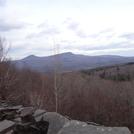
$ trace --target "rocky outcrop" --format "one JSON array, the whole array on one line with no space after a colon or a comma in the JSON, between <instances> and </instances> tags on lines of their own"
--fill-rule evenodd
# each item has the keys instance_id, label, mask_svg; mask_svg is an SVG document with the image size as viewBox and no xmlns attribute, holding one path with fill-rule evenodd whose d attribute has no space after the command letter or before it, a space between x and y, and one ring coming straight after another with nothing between
<instances>
[{"instance_id":1,"label":"rocky outcrop","mask_svg":"<svg viewBox=\"0 0 134 134\"><path fill-rule=\"evenodd\" d=\"M93 123L87 123L79 121L67 119L67 118L57 113L53 112L47 112L44 110L38 109L34 109L33 107L13 106L9 106L6 104L0 104L0 134L131 134L131 133L127 127L109 127L101 126L97 124Z\"/></svg>"},{"instance_id":2,"label":"rocky outcrop","mask_svg":"<svg viewBox=\"0 0 134 134\"><path fill-rule=\"evenodd\" d=\"M76 121L73 120L65 124L63 128L60 130L58 134L131 134L131 133L128 128L124 127L109 127L99 126L89 125L84 122Z\"/></svg>"},{"instance_id":3,"label":"rocky outcrop","mask_svg":"<svg viewBox=\"0 0 134 134\"><path fill-rule=\"evenodd\" d=\"M91 123L91 124L95 124L94 125L90 125L90 123L86 123L84 122L74 120L70 120L61 115L57 113L51 112L49 112L44 114L43 119L44 120L49 122L49 125L48 134L131 134L130 130L126 127L109 127L101 126L95 123Z\"/></svg>"},{"instance_id":4,"label":"rocky outcrop","mask_svg":"<svg viewBox=\"0 0 134 134\"><path fill-rule=\"evenodd\" d=\"M49 122L49 125L48 134L57 134L68 121L69 123L69 120L63 116L55 112L48 112L44 114L43 119L44 120Z\"/></svg>"},{"instance_id":5,"label":"rocky outcrop","mask_svg":"<svg viewBox=\"0 0 134 134\"><path fill-rule=\"evenodd\" d=\"M44 120L43 121L43 116L46 111L44 110L39 109L35 109L32 107L14 106L9 106L2 103L0 107L0 134L47 134L49 124L50 123Z\"/></svg>"}]
</instances>

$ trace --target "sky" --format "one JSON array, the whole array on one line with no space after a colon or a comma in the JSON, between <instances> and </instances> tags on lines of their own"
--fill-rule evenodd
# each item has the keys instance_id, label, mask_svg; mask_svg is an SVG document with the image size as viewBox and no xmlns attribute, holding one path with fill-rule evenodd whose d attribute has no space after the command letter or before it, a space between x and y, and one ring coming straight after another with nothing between
<instances>
[{"instance_id":1,"label":"sky","mask_svg":"<svg viewBox=\"0 0 134 134\"><path fill-rule=\"evenodd\" d=\"M9 56L13 59L19 59L30 55L45 56L54 54L57 49L59 53L68 52L72 52L77 54L92 55L113 55L130 56L134 56L134 0L0 0L0 34L1 38L5 38L7 42L10 46Z\"/></svg>"}]
</instances>

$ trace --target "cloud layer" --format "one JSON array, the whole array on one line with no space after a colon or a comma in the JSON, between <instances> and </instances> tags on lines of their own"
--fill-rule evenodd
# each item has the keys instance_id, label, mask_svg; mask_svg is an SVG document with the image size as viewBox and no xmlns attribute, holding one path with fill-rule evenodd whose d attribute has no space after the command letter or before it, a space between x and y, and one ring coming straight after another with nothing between
<instances>
[{"instance_id":1,"label":"cloud layer","mask_svg":"<svg viewBox=\"0 0 134 134\"><path fill-rule=\"evenodd\" d=\"M62 0L58 0L54 2L46 0L38 0L38 2L35 0L26 0L20 1L16 0L12 1L8 0L0 0L0 10L1 8L0 17L0 35L8 40L12 44L12 48L9 55L13 58L21 58L31 54L35 54L41 56L46 55L50 55L54 53L55 46L60 46L60 52L65 52L70 51L76 53L92 55L109 54L113 54L126 56L130 56L134 55L132 51L134 48L134 21L133 17L134 11L134 2L131 0L120 0L111 2L111 0L102 0L102 2L93 1L87 0L74 0L72 3L72 0L68 0L63 2Z\"/></svg>"},{"instance_id":2,"label":"cloud layer","mask_svg":"<svg viewBox=\"0 0 134 134\"><path fill-rule=\"evenodd\" d=\"M24 28L25 24L21 22L14 22L16 23L12 22L8 21L10 20L0 19L0 32L7 32L12 30Z\"/></svg>"},{"instance_id":3,"label":"cloud layer","mask_svg":"<svg viewBox=\"0 0 134 134\"><path fill-rule=\"evenodd\" d=\"M6 0L0 0L0 6L4 6L6 4Z\"/></svg>"}]
</instances>

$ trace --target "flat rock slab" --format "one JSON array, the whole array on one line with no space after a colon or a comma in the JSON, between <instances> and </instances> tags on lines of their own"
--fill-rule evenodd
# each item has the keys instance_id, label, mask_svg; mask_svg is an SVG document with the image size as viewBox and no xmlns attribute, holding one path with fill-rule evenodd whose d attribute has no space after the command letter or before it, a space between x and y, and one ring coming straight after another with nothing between
<instances>
[{"instance_id":1,"label":"flat rock slab","mask_svg":"<svg viewBox=\"0 0 134 134\"><path fill-rule=\"evenodd\" d=\"M34 117L40 116L41 115L47 112L45 110L37 109L34 113Z\"/></svg>"},{"instance_id":2,"label":"flat rock slab","mask_svg":"<svg viewBox=\"0 0 134 134\"><path fill-rule=\"evenodd\" d=\"M22 108L22 105L18 105L20 106L11 106L7 107L9 106L5 107L0 107L0 111L7 111L18 110Z\"/></svg>"},{"instance_id":3,"label":"flat rock slab","mask_svg":"<svg viewBox=\"0 0 134 134\"><path fill-rule=\"evenodd\" d=\"M9 131L14 127L15 123L11 121L7 120L3 120L5 121L0 122L0 134L4 134Z\"/></svg>"},{"instance_id":4,"label":"flat rock slab","mask_svg":"<svg viewBox=\"0 0 134 134\"><path fill-rule=\"evenodd\" d=\"M44 114L43 119L44 121L48 121L49 122L49 126L48 133L46 134L57 134L58 132L69 120L63 116L55 112L48 112Z\"/></svg>"},{"instance_id":5,"label":"flat rock slab","mask_svg":"<svg viewBox=\"0 0 134 134\"><path fill-rule=\"evenodd\" d=\"M97 126L89 125L83 122L77 121L76 121L73 120L65 124L63 128L60 130L58 134L131 134L131 133L128 128L124 127L109 127Z\"/></svg>"},{"instance_id":6,"label":"flat rock slab","mask_svg":"<svg viewBox=\"0 0 134 134\"><path fill-rule=\"evenodd\" d=\"M40 120L43 119L43 115L47 112L45 110L37 109L34 113L34 115L33 115L36 122L42 121Z\"/></svg>"},{"instance_id":7,"label":"flat rock slab","mask_svg":"<svg viewBox=\"0 0 134 134\"><path fill-rule=\"evenodd\" d=\"M34 114L34 108L32 107L26 107L21 110L21 115L19 116L23 117Z\"/></svg>"}]
</instances>

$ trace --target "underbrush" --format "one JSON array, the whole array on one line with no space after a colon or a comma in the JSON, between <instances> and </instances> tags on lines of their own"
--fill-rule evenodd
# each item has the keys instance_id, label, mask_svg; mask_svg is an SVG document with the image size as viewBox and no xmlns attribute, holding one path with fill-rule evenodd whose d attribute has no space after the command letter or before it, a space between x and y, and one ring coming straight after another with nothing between
<instances>
[{"instance_id":1,"label":"underbrush","mask_svg":"<svg viewBox=\"0 0 134 134\"><path fill-rule=\"evenodd\" d=\"M75 72L70 73L58 74L57 77L59 78L57 82L58 92L58 112L64 115L67 115L74 119L85 121L90 121L94 122L108 126L126 126L130 128L134 128L133 120L134 120L134 80L121 81L117 81L107 80L102 78L97 75L86 75L85 73ZM39 108L43 108L49 111L55 111L55 102L54 79L54 74L47 74L47 75L25 69L21 70L17 70L13 65L12 67L10 63L0 63L0 98L5 100L14 102L18 104L22 104L28 106L33 106Z\"/></svg>"}]
</instances>

